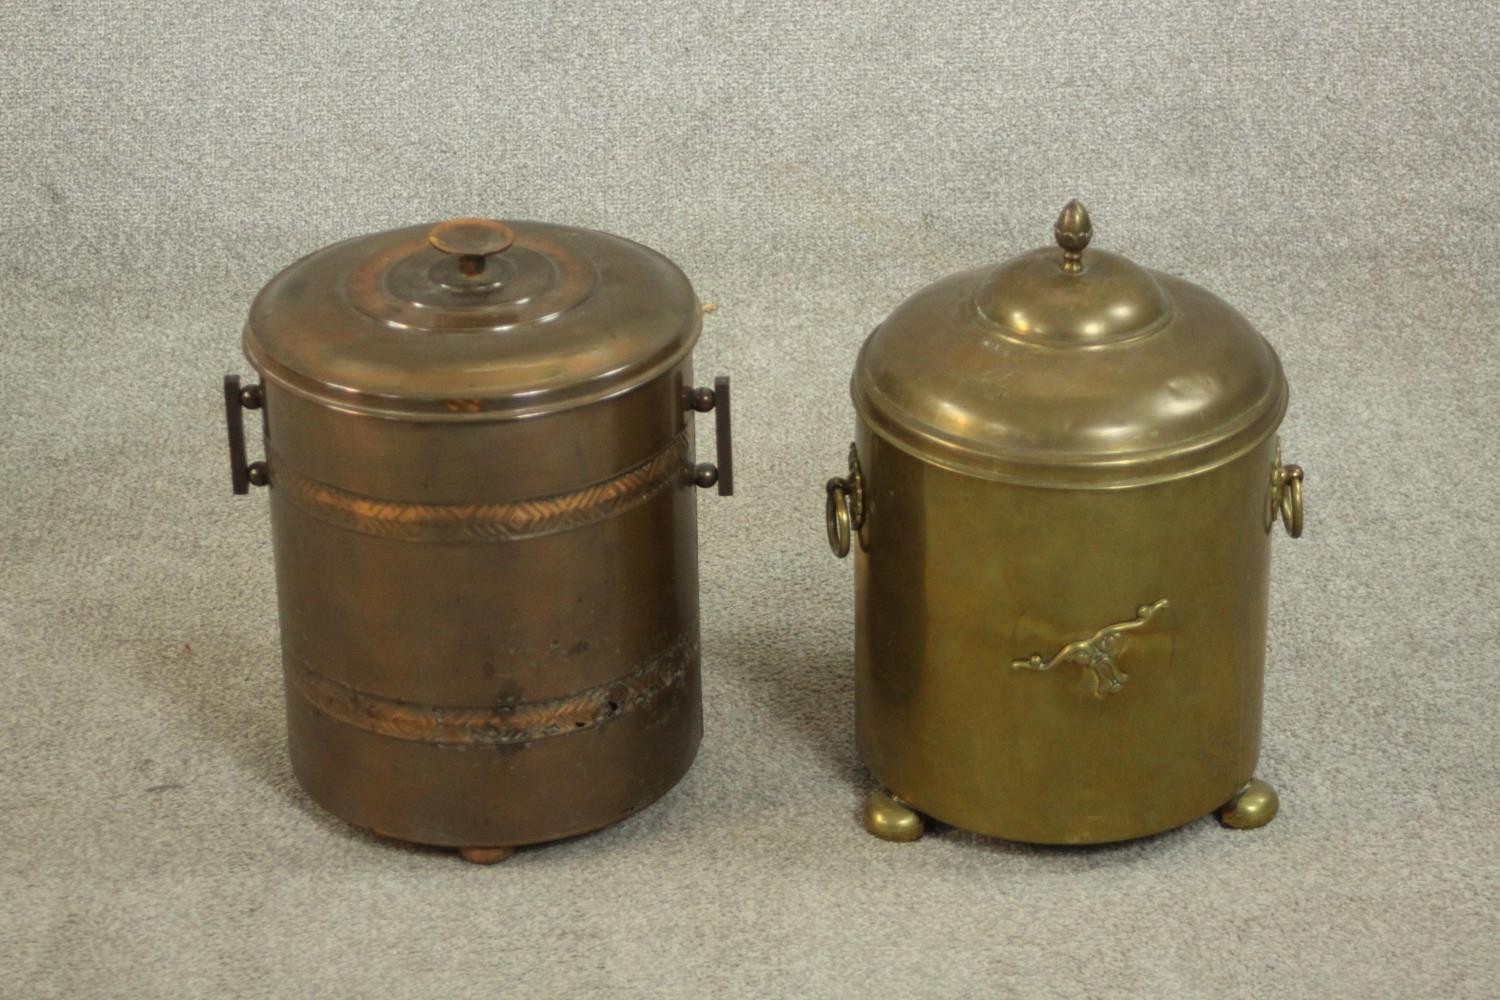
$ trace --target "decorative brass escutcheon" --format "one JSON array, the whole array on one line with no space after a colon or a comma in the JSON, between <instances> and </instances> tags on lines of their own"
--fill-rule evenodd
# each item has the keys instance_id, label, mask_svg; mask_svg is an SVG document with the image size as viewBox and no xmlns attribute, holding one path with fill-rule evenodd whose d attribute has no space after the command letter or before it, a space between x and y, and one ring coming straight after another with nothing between
<instances>
[{"instance_id":1,"label":"decorative brass escutcheon","mask_svg":"<svg viewBox=\"0 0 1500 1000\"><path fill-rule=\"evenodd\" d=\"M1046 671L1068 662L1084 665L1095 674L1095 695L1101 697L1119 692L1129 677L1116 666L1115 660L1123 636L1144 626L1157 614L1169 606L1169 601L1164 598L1152 604L1139 606L1135 619L1105 626L1086 639L1068 643L1049 659L1036 655L1013 661L1012 668L1018 670Z\"/></svg>"},{"instance_id":2,"label":"decorative brass escutcheon","mask_svg":"<svg viewBox=\"0 0 1500 1000\"><path fill-rule=\"evenodd\" d=\"M844 558L850 551L852 537L862 528L865 519L864 486L856 445L851 443L849 450L849 472L846 478L831 478L826 485L827 496L825 513L828 538L832 550L837 557Z\"/></svg>"},{"instance_id":3,"label":"decorative brass escutcheon","mask_svg":"<svg viewBox=\"0 0 1500 1000\"><path fill-rule=\"evenodd\" d=\"M1285 529L1291 538L1298 538L1302 535L1304 519L1303 490L1304 471L1297 464L1282 464L1279 448L1272 471L1268 509L1268 525L1273 524L1278 512Z\"/></svg>"}]
</instances>

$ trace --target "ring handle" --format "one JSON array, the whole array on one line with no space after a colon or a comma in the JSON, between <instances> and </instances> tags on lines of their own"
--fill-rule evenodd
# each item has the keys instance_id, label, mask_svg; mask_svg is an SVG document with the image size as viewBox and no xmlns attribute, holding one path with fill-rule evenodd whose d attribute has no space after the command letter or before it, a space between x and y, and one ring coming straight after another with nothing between
<instances>
[{"instance_id":1,"label":"ring handle","mask_svg":"<svg viewBox=\"0 0 1500 1000\"><path fill-rule=\"evenodd\" d=\"M864 479L855 444L851 444L848 452L849 470L847 477L830 479L826 485L826 497L825 520L830 547L837 557L844 558L849 553L853 536L862 530L866 516Z\"/></svg>"},{"instance_id":2,"label":"ring handle","mask_svg":"<svg viewBox=\"0 0 1500 1000\"><path fill-rule=\"evenodd\" d=\"M1268 500L1265 510L1265 526L1267 531L1271 530L1279 517L1288 535L1294 539L1302 536L1304 524L1304 502L1303 493L1304 471L1300 465L1282 463L1279 444L1271 470Z\"/></svg>"},{"instance_id":3,"label":"ring handle","mask_svg":"<svg viewBox=\"0 0 1500 1000\"><path fill-rule=\"evenodd\" d=\"M827 495L825 516L828 539L831 548L836 557L843 558L847 556L851 548L852 518L850 510L848 485L845 480L836 477L829 480L826 487Z\"/></svg>"},{"instance_id":4,"label":"ring handle","mask_svg":"<svg viewBox=\"0 0 1500 1000\"><path fill-rule=\"evenodd\" d=\"M1302 535L1304 522L1303 484L1304 472L1299 465L1289 464L1282 467L1282 479L1279 500L1279 510L1283 525L1289 536L1295 539Z\"/></svg>"}]
</instances>

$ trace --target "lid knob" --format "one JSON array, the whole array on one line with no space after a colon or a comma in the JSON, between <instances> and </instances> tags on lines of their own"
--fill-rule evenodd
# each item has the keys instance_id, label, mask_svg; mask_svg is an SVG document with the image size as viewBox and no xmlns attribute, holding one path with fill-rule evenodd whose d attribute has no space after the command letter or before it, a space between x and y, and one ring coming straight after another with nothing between
<instances>
[{"instance_id":1,"label":"lid knob","mask_svg":"<svg viewBox=\"0 0 1500 1000\"><path fill-rule=\"evenodd\" d=\"M1054 232L1057 243L1064 250L1062 268L1065 273L1075 274L1083 272L1082 254L1093 236L1090 216L1083 204L1076 198L1067 203L1058 217L1054 227Z\"/></svg>"},{"instance_id":2,"label":"lid knob","mask_svg":"<svg viewBox=\"0 0 1500 1000\"><path fill-rule=\"evenodd\" d=\"M477 276L484 271L487 257L505 251L514 242L514 234L508 226L498 220L478 218L459 218L439 223L429 231L428 241L436 249L444 253L458 256L460 271L467 276Z\"/></svg>"}]
</instances>

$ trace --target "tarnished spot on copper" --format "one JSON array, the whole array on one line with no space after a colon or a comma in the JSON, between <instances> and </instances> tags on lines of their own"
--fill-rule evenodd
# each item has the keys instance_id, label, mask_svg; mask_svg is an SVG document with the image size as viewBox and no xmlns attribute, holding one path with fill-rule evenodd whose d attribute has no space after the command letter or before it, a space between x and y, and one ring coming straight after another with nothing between
<instances>
[{"instance_id":1,"label":"tarnished spot on copper","mask_svg":"<svg viewBox=\"0 0 1500 1000\"><path fill-rule=\"evenodd\" d=\"M314 708L339 721L386 737L445 746L491 747L521 744L593 729L631 711L647 708L686 677L689 664L696 658L696 643L683 639L630 674L601 685L556 698L491 707L422 705L369 693L317 673L301 663L287 668L288 681Z\"/></svg>"},{"instance_id":2,"label":"tarnished spot on copper","mask_svg":"<svg viewBox=\"0 0 1500 1000\"><path fill-rule=\"evenodd\" d=\"M1169 606L1168 599L1161 599L1152 604L1139 606L1135 619L1105 626L1086 639L1068 643L1049 659L1036 655L1013 661L1012 668L1019 670L1046 671L1065 663L1077 663L1092 671L1095 679L1095 694L1100 697L1120 691L1129 678L1116 664L1115 659L1123 636L1146 625L1155 615Z\"/></svg>"},{"instance_id":3,"label":"tarnished spot on copper","mask_svg":"<svg viewBox=\"0 0 1500 1000\"><path fill-rule=\"evenodd\" d=\"M661 453L618 476L576 491L527 500L469 504L428 504L380 499L356 494L302 475L281 461L273 474L273 487L313 516L343 528L380 537L417 542L502 542L562 532L610 517L643 503L680 480L690 440L685 429Z\"/></svg>"}]
</instances>

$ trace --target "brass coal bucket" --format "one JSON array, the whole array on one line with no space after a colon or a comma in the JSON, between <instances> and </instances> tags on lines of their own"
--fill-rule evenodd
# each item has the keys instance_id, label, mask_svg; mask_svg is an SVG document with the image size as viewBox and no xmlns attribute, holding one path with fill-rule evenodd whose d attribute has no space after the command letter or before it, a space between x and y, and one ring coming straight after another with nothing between
<instances>
[{"instance_id":1,"label":"brass coal bucket","mask_svg":"<svg viewBox=\"0 0 1500 1000\"><path fill-rule=\"evenodd\" d=\"M499 861L516 847L582 833L616 822L664 795L691 766L701 735L696 489L732 493L728 379L695 388L690 357L701 330L701 307L687 278L666 257L613 235L541 223L464 219L370 235L327 247L287 267L260 292L249 314L242 345L261 382L225 381L234 492L269 486L291 761L310 797L346 821L396 839L461 848L470 861ZM715 411L718 465L696 464L693 412ZM245 407L263 412L265 459L247 464L241 420Z\"/></svg>"},{"instance_id":2,"label":"brass coal bucket","mask_svg":"<svg viewBox=\"0 0 1500 1000\"><path fill-rule=\"evenodd\" d=\"M1278 518L1294 538L1302 531L1302 471L1282 463L1276 434L1289 400L1276 352L1236 311L1202 288L1088 246L1092 233L1087 212L1073 201L1054 227L1057 245L946 278L908 298L867 338L851 381L857 421L848 474L827 484L827 531L836 554L856 553L856 739L863 759L879 785L865 804L866 828L887 840L916 840L928 817L981 834L1035 843L1101 843L1154 834L1214 812L1229 826L1247 828L1270 822L1279 806L1274 790L1254 777L1260 743L1271 529Z\"/></svg>"}]
</instances>

